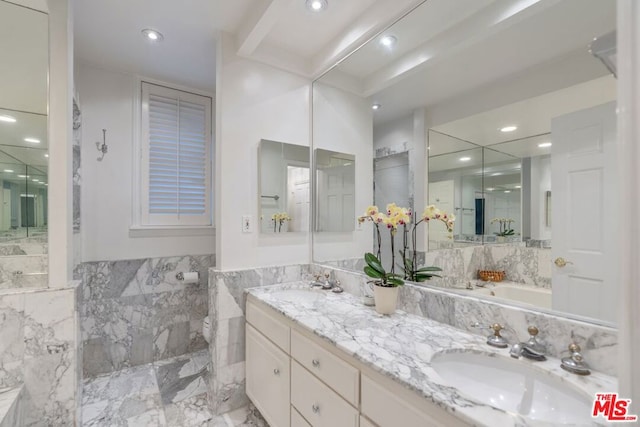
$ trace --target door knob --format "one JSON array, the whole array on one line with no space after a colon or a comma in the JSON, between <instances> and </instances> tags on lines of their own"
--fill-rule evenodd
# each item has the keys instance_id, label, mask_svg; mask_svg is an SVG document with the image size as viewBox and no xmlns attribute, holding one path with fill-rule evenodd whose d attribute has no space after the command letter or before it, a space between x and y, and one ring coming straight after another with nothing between
<instances>
[{"instance_id":1,"label":"door knob","mask_svg":"<svg viewBox=\"0 0 640 427\"><path fill-rule=\"evenodd\" d=\"M566 266L568 264L573 264L572 262L568 261L561 257L559 257L554 260L554 263L556 266L561 268Z\"/></svg>"}]
</instances>

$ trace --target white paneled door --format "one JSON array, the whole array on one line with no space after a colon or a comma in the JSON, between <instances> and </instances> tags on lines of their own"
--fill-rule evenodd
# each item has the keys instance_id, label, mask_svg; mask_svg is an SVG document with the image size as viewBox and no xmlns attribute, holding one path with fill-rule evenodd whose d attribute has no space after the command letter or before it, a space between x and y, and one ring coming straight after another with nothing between
<instances>
[{"instance_id":1,"label":"white paneled door","mask_svg":"<svg viewBox=\"0 0 640 427\"><path fill-rule=\"evenodd\" d=\"M553 202L552 225L552 258L555 262L552 278L553 290L553 309L613 322L616 316L617 278L617 268L618 248L615 229L624 225L615 224L613 212L618 208L619 195L616 186L616 103L610 103L554 118L552 122L552 198Z\"/></svg>"}]
</instances>

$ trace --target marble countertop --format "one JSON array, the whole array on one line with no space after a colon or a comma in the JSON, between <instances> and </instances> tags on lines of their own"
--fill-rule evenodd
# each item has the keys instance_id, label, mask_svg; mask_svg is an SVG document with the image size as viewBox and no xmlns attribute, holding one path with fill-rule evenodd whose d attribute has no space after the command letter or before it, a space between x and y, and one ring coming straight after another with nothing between
<instances>
[{"instance_id":1,"label":"marble countertop","mask_svg":"<svg viewBox=\"0 0 640 427\"><path fill-rule=\"evenodd\" d=\"M542 426L551 424L533 420L489 406L461 393L455 388L448 385L431 366L431 359L436 354L444 352L471 352L488 354L509 359L509 349L497 349L486 344L484 338L429 319L399 311L389 316L378 315L372 307L363 306L361 299L347 293L337 294L320 290L310 291L322 294L315 298L288 298L283 291L294 289L310 290L306 282L291 283L248 289L248 299L265 304L345 353L434 403L469 424L491 426ZM553 358L543 362L535 362L522 358L518 362L527 364L572 385L590 395L600 392L609 392L617 390L615 378L596 372L586 377L571 374L560 368L560 360ZM600 425L594 422L585 425Z\"/></svg>"}]
</instances>

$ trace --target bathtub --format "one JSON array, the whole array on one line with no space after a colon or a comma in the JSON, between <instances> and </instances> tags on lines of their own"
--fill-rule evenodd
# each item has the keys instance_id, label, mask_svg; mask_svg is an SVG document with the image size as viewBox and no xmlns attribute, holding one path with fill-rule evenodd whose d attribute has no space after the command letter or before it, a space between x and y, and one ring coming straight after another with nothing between
<instances>
[{"instance_id":1,"label":"bathtub","mask_svg":"<svg viewBox=\"0 0 640 427\"><path fill-rule=\"evenodd\" d=\"M510 284L496 283L495 286L488 284L482 288L477 288L469 293L479 295L483 295L500 299L525 303L533 305L537 307L551 309L552 305L552 294L551 289L541 288L525 285L508 283Z\"/></svg>"}]
</instances>

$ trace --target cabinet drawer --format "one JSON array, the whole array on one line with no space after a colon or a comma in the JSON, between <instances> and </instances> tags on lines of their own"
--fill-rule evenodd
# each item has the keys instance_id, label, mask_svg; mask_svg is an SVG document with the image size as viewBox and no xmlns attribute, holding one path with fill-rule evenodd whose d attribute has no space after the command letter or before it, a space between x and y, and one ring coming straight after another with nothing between
<instances>
[{"instance_id":1,"label":"cabinet drawer","mask_svg":"<svg viewBox=\"0 0 640 427\"><path fill-rule=\"evenodd\" d=\"M312 427L292 405L291 410L291 427Z\"/></svg>"},{"instance_id":2,"label":"cabinet drawer","mask_svg":"<svg viewBox=\"0 0 640 427\"><path fill-rule=\"evenodd\" d=\"M354 367L294 330L291 330L291 354L293 358L344 398L355 407L358 407L359 397L359 371Z\"/></svg>"},{"instance_id":3,"label":"cabinet drawer","mask_svg":"<svg viewBox=\"0 0 640 427\"><path fill-rule=\"evenodd\" d=\"M359 415L357 410L350 405L337 394L312 375L303 367L295 361L291 361L291 403L310 424L314 427L357 427Z\"/></svg>"},{"instance_id":4,"label":"cabinet drawer","mask_svg":"<svg viewBox=\"0 0 640 427\"><path fill-rule=\"evenodd\" d=\"M400 385L374 381L366 375L361 376L361 413L380 427L414 427L435 426L449 427L466 425L463 422L432 403L415 395L411 399L400 396L409 391L405 389L393 391L397 387L402 387ZM408 401L420 402L411 405Z\"/></svg>"},{"instance_id":5,"label":"cabinet drawer","mask_svg":"<svg viewBox=\"0 0 640 427\"><path fill-rule=\"evenodd\" d=\"M273 427L290 427L290 357L264 337L251 326L247 324L246 329L246 393L267 421Z\"/></svg>"},{"instance_id":6,"label":"cabinet drawer","mask_svg":"<svg viewBox=\"0 0 640 427\"><path fill-rule=\"evenodd\" d=\"M246 319L250 324L287 353L290 353L290 348L289 327L282 321L278 319L272 314L248 300L247 304Z\"/></svg>"}]
</instances>

